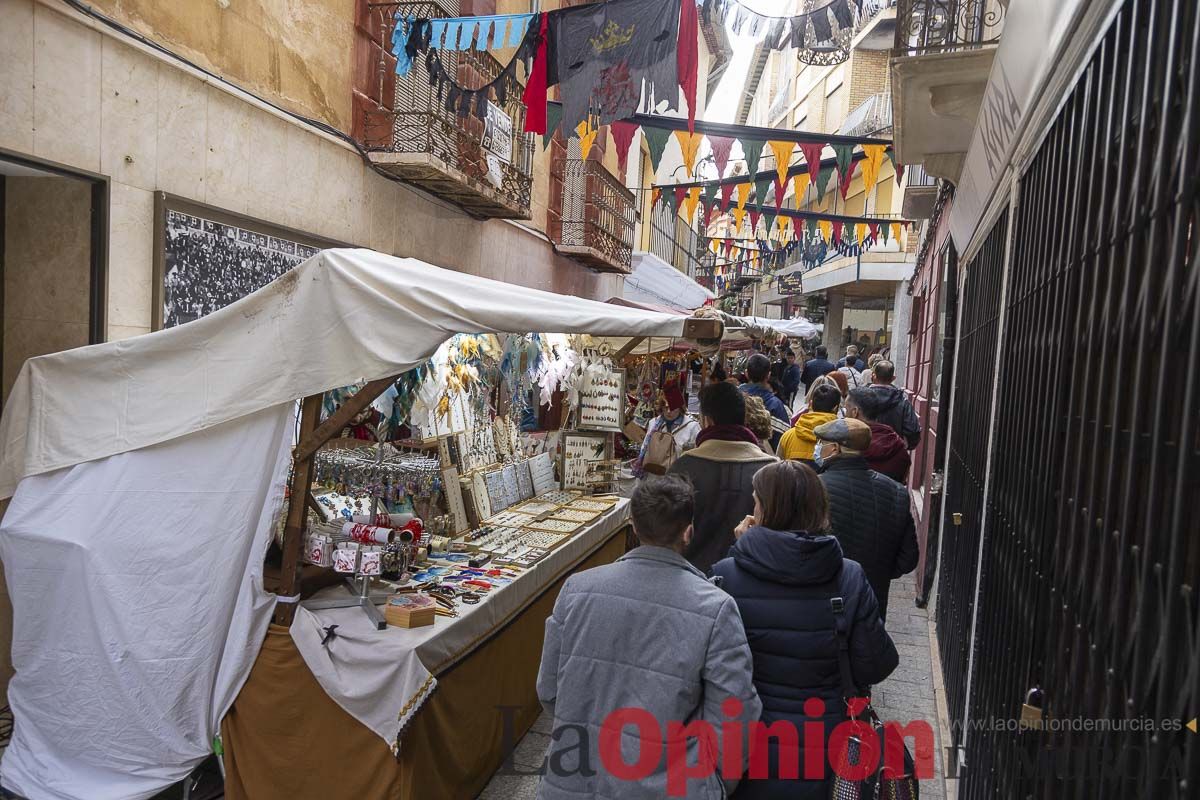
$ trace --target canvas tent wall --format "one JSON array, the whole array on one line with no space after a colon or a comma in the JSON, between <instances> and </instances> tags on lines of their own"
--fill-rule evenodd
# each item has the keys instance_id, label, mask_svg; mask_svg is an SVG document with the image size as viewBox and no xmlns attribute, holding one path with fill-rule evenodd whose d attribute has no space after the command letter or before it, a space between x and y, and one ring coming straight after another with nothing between
<instances>
[{"instance_id":1,"label":"canvas tent wall","mask_svg":"<svg viewBox=\"0 0 1200 800\"><path fill-rule=\"evenodd\" d=\"M457 333L540 331L605 335L684 337L692 321L685 317L625 308L513 286L363 250L329 250L221 311L186 325L127 340L30 359L17 379L0 424L0 498L13 496L0 528L0 552L14 606L13 663L17 671L8 693L18 725L0 768L0 783L34 800L145 798L180 779L209 752L219 721L239 690L262 640L275 597L262 589L262 559L282 504L298 399L357 382L388 377L424 362L446 338Z\"/></svg>"}]
</instances>

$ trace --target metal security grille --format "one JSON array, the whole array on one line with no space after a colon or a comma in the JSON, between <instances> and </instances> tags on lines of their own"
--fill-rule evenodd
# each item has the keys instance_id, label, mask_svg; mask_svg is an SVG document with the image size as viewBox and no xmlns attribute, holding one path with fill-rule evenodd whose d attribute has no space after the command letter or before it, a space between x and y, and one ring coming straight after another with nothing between
<instances>
[{"instance_id":1,"label":"metal security grille","mask_svg":"<svg viewBox=\"0 0 1200 800\"><path fill-rule=\"evenodd\" d=\"M962 744L962 716L965 706L983 503L993 391L993 370L998 344L1001 287L1008 216L1006 212L990 233L981 250L966 269L956 379L945 505L946 514L937 601L937 630L950 714L954 725L954 741L948 744L956 748Z\"/></svg>"},{"instance_id":2,"label":"metal security grille","mask_svg":"<svg viewBox=\"0 0 1200 800\"><path fill-rule=\"evenodd\" d=\"M963 526L947 528L939 592L939 633L951 716L970 725L960 797L1079 798L1195 797L1200 785L1200 736L1180 727L1200 712L1200 622L1196 593L1200 568L1200 333L1200 268L1194 235L1200 206L1200 4L1186 0L1128 0L1118 12L1023 177L1012 217L1012 252L1006 290L992 474L988 489L969 704L962 707L964 585L974 588L973 560L960 549L979 502L978 441L990 386L967 384L971 371L993 378L985 346L967 343L977 320L991 316L995 300L975 283L992 240L968 268L946 511L964 510ZM1013 730L1027 689L1042 689L1048 715L1044 730Z\"/></svg>"}]
</instances>

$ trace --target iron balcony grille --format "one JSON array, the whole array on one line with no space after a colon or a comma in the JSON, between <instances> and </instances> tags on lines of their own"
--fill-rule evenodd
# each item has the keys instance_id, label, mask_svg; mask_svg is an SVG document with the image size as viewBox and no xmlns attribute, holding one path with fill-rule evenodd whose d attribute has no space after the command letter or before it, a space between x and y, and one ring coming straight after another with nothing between
<instances>
[{"instance_id":1,"label":"iron balcony grille","mask_svg":"<svg viewBox=\"0 0 1200 800\"><path fill-rule=\"evenodd\" d=\"M382 110L368 116L367 149L376 153L417 156L422 159L372 158L373 162L481 216L529 218L534 154L534 136L524 133L525 111L517 91L510 91L501 109L510 126L510 133L499 141L496 129L488 130L484 122L474 115L461 116L445 107L446 94L439 97L437 86L431 86L421 56L409 72L395 81L395 111ZM488 84L500 74L503 65L487 52L440 50L436 53L446 70L461 86L472 88ZM390 42L396 14L430 18L450 16L438 3L389 3L377 7L383 15L382 41ZM380 135L378 126L390 127L392 136Z\"/></svg>"},{"instance_id":2,"label":"iron balcony grille","mask_svg":"<svg viewBox=\"0 0 1200 800\"><path fill-rule=\"evenodd\" d=\"M917 55L935 52L948 52L976 49L997 44L1000 38L1007 4L998 0L900 0L897 9L897 23L894 48L896 55Z\"/></svg>"},{"instance_id":3,"label":"iron balcony grille","mask_svg":"<svg viewBox=\"0 0 1200 800\"><path fill-rule=\"evenodd\" d=\"M848 114L838 131L840 135L869 137L892 128L893 123L891 91L884 91L869 96L858 106Z\"/></svg>"},{"instance_id":4,"label":"iron balcony grille","mask_svg":"<svg viewBox=\"0 0 1200 800\"><path fill-rule=\"evenodd\" d=\"M631 268L635 220L634 195L598 161L579 158L566 158L557 161L554 167L562 186L561 206L549 210L549 236L559 249L597 269L604 271L629 272Z\"/></svg>"},{"instance_id":5,"label":"iron balcony grille","mask_svg":"<svg viewBox=\"0 0 1200 800\"><path fill-rule=\"evenodd\" d=\"M666 262L671 264L690 277L707 276L711 281L713 270L711 265L705 268L698 257L703 248L695 231L680 218L676 212L665 203L659 203L654 206L651 212L650 251Z\"/></svg>"}]
</instances>

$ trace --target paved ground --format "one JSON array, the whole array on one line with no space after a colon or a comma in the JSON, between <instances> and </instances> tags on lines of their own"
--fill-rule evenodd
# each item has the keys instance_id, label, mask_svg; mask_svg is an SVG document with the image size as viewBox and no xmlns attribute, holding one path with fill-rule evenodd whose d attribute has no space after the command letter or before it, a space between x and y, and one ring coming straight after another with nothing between
<instances>
[{"instance_id":1,"label":"paved ground","mask_svg":"<svg viewBox=\"0 0 1200 800\"><path fill-rule=\"evenodd\" d=\"M915 586L913 575L893 581L889 602L888 628L900 654L900 665L894 675L875 688L873 702L881 719L906 723L920 719L928 721L937 739L939 735L933 685L927 612L914 606ZM517 747L513 759L517 771L534 771L540 767L549 742L552 721L543 714ZM497 775L486 787L478 800L534 800L539 778L535 775ZM945 793L942 778L942 749L939 741L935 749L936 777L921 783L922 800L943 800Z\"/></svg>"}]
</instances>

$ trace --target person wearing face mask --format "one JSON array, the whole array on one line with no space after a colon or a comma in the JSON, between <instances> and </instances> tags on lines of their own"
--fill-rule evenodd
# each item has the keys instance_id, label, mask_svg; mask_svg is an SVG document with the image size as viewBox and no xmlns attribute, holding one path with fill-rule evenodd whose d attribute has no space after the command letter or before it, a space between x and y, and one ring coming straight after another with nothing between
<instances>
[{"instance_id":1,"label":"person wearing face mask","mask_svg":"<svg viewBox=\"0 0 1200 800\"><path fill-rule=\"evenodd\" d=\"M647 473L662 474L683 453L695 446L700 432L700 425L686 413L686 400L677 383L665 386L658 404L659 414L648 424L639 454L632 467L633 476L641 480ZM664 432L670 435L673 441L672 451L665 459L664 465L656 463L664 456L651 450L662 450L654 443L662 438L654 435L659 432ZM655 464L648 463L648 456Z\"/></svg>"},{"instance_id":2,"label":"person wearing face mask","mask_svg":"<svg viewBox=\"0 0 1200 800\"><path fill-rule=\"evenodd\" d=\"M918 563L919 552L907 488L870 468L864 455L872 440L871 428L861 420L849 418L831 421L816 427L814 432L818 440L813 457L821 468L820 478L828 493L830 506L830 531L840 542L845 556L861 563L878 601L880 619L886 619L890 581L912 571Z\"/></svg>"}]
</instances>

